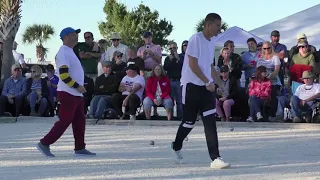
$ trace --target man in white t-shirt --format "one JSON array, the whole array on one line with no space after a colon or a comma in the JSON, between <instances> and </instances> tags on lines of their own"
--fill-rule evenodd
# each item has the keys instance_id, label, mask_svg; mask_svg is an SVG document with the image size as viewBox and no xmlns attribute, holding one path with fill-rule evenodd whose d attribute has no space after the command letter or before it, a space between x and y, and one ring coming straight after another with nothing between
<instances>
[{"instance_id":1,"label":"man in white t-shirt","mask_svg":"<svg viewBox=\"0 0 320 180\"><path fill-rule=\"evenodd\" d=\"M12 49L13 56L15 60L15 64L17 64L21 66L21 68L24 68L22 69L26 68L26 64L24 60L24 58L21 53L19 53L16 51L17 49L18 44L17 43L15 40L13 43L13 51Z\"/></svg>"},{"instance_id":2,"label":"man in white t-shirt","mask_svg":"<svg viewBox=\"0 0 320 180\"><path fill-rule=\"evenodd\" d=\"M203 31L195 34L189 40L183 65L181 76L182 93L183 115L183 119L179 127L175 140L171 145L177 156L177 163L181 163L183 159L181 151L183 142L195 125L198 112L200 112L203 121L209 154L212 161L210 167L218 169L230 167L230 164L223 161L219 154L218 141L216 126L215 114L216 110L215 106L216 102L215 89L215 84L216 84L222 87L222 83L219 74L215 69L214 64L214 58L215 46L213 36L217 36L221 29L221 17L215 13L211 13L206 16Z\"/></svg>"},{"instance_id":3,"label":"man in white t-shirt","mask_svg":"<svg viewBox=\"0 0 320 180\"><path fill-rule=\"evenodd\" d=\"M307 117L306 121L308 122L311 121L311 116L312 112L311 107L315 99L320 98L320 84L318 83L314 83L314 75L312 72L308 71L304 71L301 79L303 80L304 84L299 86L296 90L294 94L291 99L291 111L294 123L298 123L302 122L301 116L301 112L307 112Z\"/></svg>"},{"instance_id":4,"label":"man in white t-shirt","mask_svg":"<svg viewBox=\"0 0 320 180\"><path fill-rule=\"evenodd\" d=\"M142 101L142 98L145 86L145 81L144 77L140 76L138 67L134 64L129 64L127 68L126 69L126 74L127 74L122 80L118 90L123 94L116 94L112 97L112 101L115 109L119 116L123 118L125 115L125 113L128 113L130 116L130 120L135 120L136 118L136 114L137 108L139 108ZM126 112L124 112L122 112L122 107L126 107Z\"/></svg>"},{"instance_id":5,"label":"man in white t-shirt","mask_svg":"<svg viewBox=\"0 0 320 180\"><path fill-rule=\"evenodd\" d=\"M83 94L87 91L84 87L84 72L80 62L78 58L75 54L73 50L74 46L78 43L78 34L82 30L78 29L76 30L72 28L68 27L61 31L60 37L63 42L63 44L60 48L56 56L56 65L59 70L59 81L57 87L58 98L60 102L59 115L59 119L54 125L48 134L43 138L40 141L37 145L38 150L46 157L54 157L50 150L49 146L57 141L62 135L71 123L72 123L73 132L75 141L75 156L95 156L96 154L89 151L85 149L84 137L85 133L85 120Z\"/></svg>"}]
</instances>

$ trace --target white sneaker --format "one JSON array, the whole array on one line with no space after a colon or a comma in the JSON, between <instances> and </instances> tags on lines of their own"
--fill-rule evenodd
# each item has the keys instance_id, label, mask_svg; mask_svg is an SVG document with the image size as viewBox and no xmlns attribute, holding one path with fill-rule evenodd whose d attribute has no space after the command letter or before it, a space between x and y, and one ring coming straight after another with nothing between
<instances>
[{"instance_id":1,"label":"white sneaker","mask_svg":"<svg viewBox=\"0 0 320 180\"><path fill-rule=\"evenodd\" d=\"M249 116L247 120L245 121L250 122L254 122L254 119L253 118Z\"/></svg>"},{"instance_id":2,"label":"white sneaker","mask_svg":"<svg viewBox=\"0 0 320 180\"><path fill-rule=\"evenodd\" d=\"M136 116L137 115L130 115L129 125L134 125L135 124Z\"/></svg>"},{"instance_id":3,"label":"white sneaker","mask_svg":"<svg viewBox=\"0 0 320 180\"><path fill-rule=\"evenodd\" d=\"M179 151L175 151L176 156L175 160L176 164L183 164L184 163L182 153L180 149Z\"/></svg>"},{"instance_id":4,"label":"white sneaker","mask_svg":"<svg viewBox=\"0 0 320 180\"><path fill-rule=\"evenodd\" d=\"M263 118L263 117L259 111L256 115L258 120L262 120Z\"/></svg>"},{"instance_id":5,"label":"white sneaker","mask_svg":"<svg viewBox=\"0 0 320 180\"><path fill-rule=\"evenodd\" d=\"M220 157L218 157L218 158L211 162L210 167L210 168L217 169L221 169L228 168L232 165L231 164L226 162Z\"/></svg>"}]
</instances>

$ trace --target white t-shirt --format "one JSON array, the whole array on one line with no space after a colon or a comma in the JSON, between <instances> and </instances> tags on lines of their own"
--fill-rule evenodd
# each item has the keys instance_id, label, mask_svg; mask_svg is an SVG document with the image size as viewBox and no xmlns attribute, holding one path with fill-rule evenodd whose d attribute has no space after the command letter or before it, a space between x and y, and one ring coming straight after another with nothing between
<instances>
[{"instance_id":1,"label":"white t-shirt","mask_svg":"<svg viewBox=\"0 0 320 180\"><path fill-rule=\"evenodd\" d=\"M267 70L267 76L268 76L275 70L275 66L280 65L281 65L281 63L279 57L275 55L276 56L273 56L270 60L266 60L262 58L260 58L257 62L257 67L261 66L265 66ZM281 85L280 78L279 80L279 76L277 76L275 80L271 80L273 86L274 85Z\"/></svg>"},{"instance_id":2,"label":"white t-shirt","mask_svg":"<svg viewBox=\"0 0 320 180\"><path fill-rule=\"evenodd\" d=\"M15 60L15 64L17 64L21 65L25 63L23 56L15 50L12 50L13 56Z\"/></svg>"},{"instance_id":3,"label":"white t-shirt","mask_svg":"<svg viewBox=\"0 0 320 180\"><path fill-rule=\"evenodd\" d=\"M139 75L138 75L133 78L129 77L130 76L126 76L122 79L121 83L125 84L126 87L130 87L132 88L136 85L134 84L139 84L143 87L139 89L136 93L136 94L140 99L141 102L142 100L142 98L144 90L145 85L145 81L144 77L143 77ZM123 95L127 95L131 92L125 91L121 94Z\"/></svg>"},{"instance_id":4,"label":"white t-shirt","mask_svg":"<svg viewBox=\"0 0 320 180\"><path fill-rule=\"evenodd\" d=\"M82 86L84 85L84 72L80 62L78 58L75 54L72 48L68 47L69 46L62 45L59 50L56 56L56 66L59 71L60 67L64 65L68 66L69 70L69 74L72 79ZM83 94L77 91L77 89L70 87L66 84L59 78L59 81L57 87L57 91L63 91L75 96L83 96Z\"/></svg>"},{"instance_id":5,"label":"white t-shirt","mask_svg":"<svg viewBox=\"0 0 320 180\"><path fill-rule=\"evenodd\" d=\"M320 84L318 83L313 83L315 84L311 85L308 86L304 84L299 86L296 90L294 95L298 97L299 99L304 100L305 100L319 93L320 93ZM314 103L312 102L308 102L308 105L310 106Z\"/></svg>"},{"instance_id":6,"label":"white t-shirt","mask_svg":"<svg viewBox=\"0 0 320 180\"><path fill-rule=\"evenodd\" d=\"M202 31L198 33L193 35L189 40L183 65L181 75L181 80L180 80L182 85L187 85L185 84L190 83L201 86L205 86L205 83L195 75L192 71L189 66L189 55L198 59L198 64L201 70L210 82L214 82L213 81L211 74L211 66L213 63L215 48L214 38L211 38L211 41L207 40L204 36Z\"/></svg>"}]
</instances>

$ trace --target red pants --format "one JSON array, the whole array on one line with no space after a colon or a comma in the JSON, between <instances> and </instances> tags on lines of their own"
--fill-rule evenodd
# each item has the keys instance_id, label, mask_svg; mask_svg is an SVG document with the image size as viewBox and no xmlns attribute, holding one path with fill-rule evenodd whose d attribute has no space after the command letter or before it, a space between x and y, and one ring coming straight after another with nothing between
<instances>
[{"instance_id":1,"label":"red pants","mask_svg":"<svg viewBox=\"0 0 320 180\"><path fill-rule=\"evenodd\" d=\"M41 143L45 145L50 145L56 142L62 135L71 123L72 123L73 135L74 135L75 143L75 150L79 150L85 148L84 138L85 132L85 121L84 106L83 97L74 96L68 93L59 90L58 94L58 98L61 104L60 103L59 114L59 119L54 125L50 131L44 138L40 140Z\"/></svg>"}]
</instances>

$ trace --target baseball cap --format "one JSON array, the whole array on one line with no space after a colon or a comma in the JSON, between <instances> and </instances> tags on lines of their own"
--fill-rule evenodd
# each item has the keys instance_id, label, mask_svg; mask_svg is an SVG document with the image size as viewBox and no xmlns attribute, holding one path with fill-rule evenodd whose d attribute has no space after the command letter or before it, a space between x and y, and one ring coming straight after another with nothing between
<instances>
[{"instance_id":1,"label":"baseball cap","mask_svg":"<svg viewBox=\"0 0 320 180\"><path fill-rule=\"evenodd\" d=\"M257 45L257 47L262 47L263 43L264 42L259 42Z\"/></svg>"},{"instance_id":2,"label":"baseball cap","mask_svg":"<svg viewBox=\"0 0 320 180\"><path fill-rule=\"evenodd\" d=\"M115 51L113 55L115 56L113 57L118 56L122 56L124 54L119 51Z\"/></svg>"},{"instance_id":3,"label":"baseball cap","mask_svg":"<svg viewBox=\"0 0 320 180\"><path fill-rule=\"evenodd\" d=\"M152 33L148 31L146 32L144 32L143 35L144 38L152 37Z\"/></svg>"},{"instance_id":4,"label":"baseball cap","mask_svg":"<svg viewBox=\"0 0 320 180\"><path fill-rule=\"evenodd\" d=\"M11 70L17 69L17 68L21 69L20 65L16 64L13 64L11 68Z\"/></svg>"},{"instance_id":5,"label":"baseball cap","mask_svg":"<svg viewBox=\"0 0 320 180\"><path fill-rule=\"evenodd\" d=\"M103 67L110 66L112 65L112 62L110 61L104 61L101 63Z\"/></svg>"},{"instance_id":6,"label":"baseball cap","mask_svg":"<svg viewBox=\"0 0 320 180\"><path fill-rule=\"evenodd\" d=\"M46 67L46 70L50 71L54 70L54 66L52 64L48 64Z\"/></svg>"},{"instance_id":7,"label":"baseball cap","mask_svg":"<svg viewBox=\"0 0 320 180\"><path fill-rule=\"evenodd\" d=\"M250 38L248 38L247 43L251 42L255 42L253 43L257 44L256 40L252 37Z\"/></svg>"},{"instance_id":8,"label":"baseball cap","mask_svg":"<svg viewBox=\"0 0 320 180\"><path fill-rule=\"evenodd\" d=\"M134 64L129 64L126 68L125 70L134 70L138 72L138 67Z\"/></svg>"},{"instance_id":9,"label":"baseball cap","mask_svg":"<svg viewBox=\"0 0 320 180\"><path fill-rule=\"evenodd\" d=\"M307 39L307 37L304 33L301 33L297 34L297 38L296 36L297 40L302 39Z\"/></svg>"},{"instance_id":10,"label":"baseball cap","mask_svg":"<svg viewBox=\"0 0 320 180\"><path fill-rule=\"evenodd\" d=\"M280 32L276 30L275 30L271 32L271 36L280 36Z\"/></svg>"},{"instance_id":11,"label":"baseball cap","mask_svg":"<svg viewBox=\"0 0 320 180\"><path fill-rule=\"evenodd\" d=\"M186 39L184 42L183 40L182 46L187 46L188 45L188 41Z\"/></svg>"},{"instance_id":12,"label":"baseball cap","mask_svg":"<svg viewBox=\"0 0 320 180\"><path fill-rule=\"evenodd\" d=\"M68 28L64 28L60 33L60 38L62 39L69 34L72 33L76 32L77 34L81 32L81 29L76 29L76 30L70 27L66 27Z\"/></svg>"},{"instance_id":13,"label":"baseball cap","mask_svg":"<svg viewBox=\"0 0 320 180\"><path fill-rule=\"evenodd\" d=\"M307 46L308 45L308 41L304 40L299 40L298 45L297 43L297 47L303 46Z\"/></svg>"},{"instance_id":14,"label":"baseball cap","mask_svg":"<svg viewBox=\"0 0 320 180\"><path fill-rule=\"evenodd\" d=\"M223 65L222 67L221 65L220 72L229 72L229 67L225 65Z\"/></svg>"}]
</instances>

